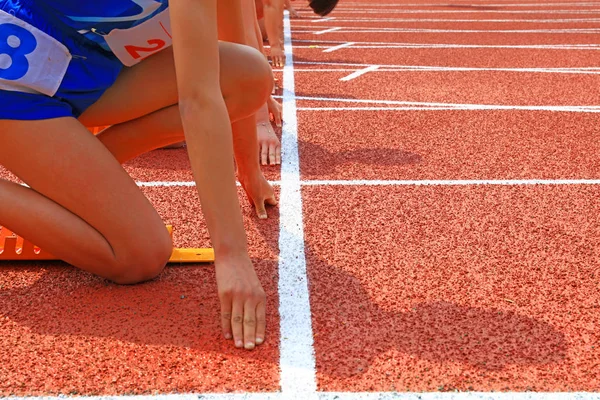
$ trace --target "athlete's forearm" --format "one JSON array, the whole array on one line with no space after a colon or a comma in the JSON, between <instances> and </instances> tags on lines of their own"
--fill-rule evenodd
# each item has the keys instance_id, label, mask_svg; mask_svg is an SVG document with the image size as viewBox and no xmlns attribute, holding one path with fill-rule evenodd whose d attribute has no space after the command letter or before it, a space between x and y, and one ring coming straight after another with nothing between
<instances>
[{"instance_id":1,"label":"athlete's forearm","mask_svg":"<svg viewBox=\"0 0 600 400\"><path fill-rule=\"evenodd\" d=\"M241 0L231 0L227 1L221 1L217 3L218 33L219 40L242 44L247 44Z\"/></svg>"},{"instance_id":2,"label":"athlete's forearm","mask_svg":"<svg viewBox=\"0 0 600 400\"><path fill-rule=\"evenodd\" d=\"M225 104L214 103L202 106L197 101L186 104L180 104L182 118L191 165L200 198L203 211L217 257L225 255L238 255L247 253L247 242L238 198L233 160L233 154L232 131Z\"/></svg>"},{"instance_id":3,"label":"athlete's forearm","mask_svg":"<svg viewBox=\"0 0 600 400\"><path fill-rule=\"evenodd\" d=\"M233 163L232 133L229 116L219 83L219 54L217 16L217 1L173 0L171 6L174 57L177 75L180 112L192 168L203 211L215 252L217 258L247 254L246 237L235 182L235 173ZM222 4L233 5L238 0L228 0Z\"/></svg>"},{"instance_id":4,"label":"athlete's forearm","mask_svg":"<svg viewBox=\"0 0 600 400\"><path fill-rule=\"evenodd\" d=\"M258 50L263 54L265 54L264 49L262 36L258 20L256 19L254 22L254 27L253 25L254 30L254 34L256 37L256 41L258 45Z\"/></svg>"},{"instance_id":5,"label":"athlete's forearm","mask_svg":"<svg viewBox=\"0 0 600 400\"><path fill-rule=\"evenodd\" d=\"M282 48L283 28L284 0L264 0L264 14L265 26L269 42L271 48Z\"/></svg>"}]
</instances>

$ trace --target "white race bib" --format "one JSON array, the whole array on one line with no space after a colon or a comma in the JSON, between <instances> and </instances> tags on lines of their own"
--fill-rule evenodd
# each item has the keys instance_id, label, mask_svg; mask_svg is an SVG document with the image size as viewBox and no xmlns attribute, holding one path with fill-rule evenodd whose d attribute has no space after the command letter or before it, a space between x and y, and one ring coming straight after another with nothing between
<instances>
[{"instance_id":1,"label":"white race bib","mask_svg":"<svg viewBox=\"0 0 600 400\"><path fill-rule=\"evenodd\" d=\"M6 12L0 10L0 89L32 93L40 93L49 96L55 95L65 75L72 57L68 49L56 39L27 23Z\"/></svg>"},{"instance_id":2,"label":"white race bib","mask_svg":"<svg viewBox=\"0 0 600 400\"><path fill-rule=\"evenodd\" d=\"M172 45L169 8L167 8L152 18L134 27L127 29L113 29L105 38L108 45L117 58L126 66L132 66L153 54Z\"/></svg>"}]
</instances>

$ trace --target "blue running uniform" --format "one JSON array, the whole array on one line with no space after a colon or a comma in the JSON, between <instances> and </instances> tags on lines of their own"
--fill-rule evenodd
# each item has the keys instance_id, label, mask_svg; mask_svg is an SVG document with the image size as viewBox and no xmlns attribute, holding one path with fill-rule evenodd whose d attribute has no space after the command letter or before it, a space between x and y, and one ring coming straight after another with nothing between
<instances>
[{"instance_id":1,"label":"blue running uniform","mask_svg":"<svg viewBox=\"0 0 600 400\"><path fill-rule=\"evenodd\" d=\"M71 116L78 117L90 106L97 101L114 82L124 66L131 66L145 58L171 45L168 11L168 0L112 0L92 1L70 0L0 0L0 119L25 120L37 120Z\"/></svg>"}]
</instances>

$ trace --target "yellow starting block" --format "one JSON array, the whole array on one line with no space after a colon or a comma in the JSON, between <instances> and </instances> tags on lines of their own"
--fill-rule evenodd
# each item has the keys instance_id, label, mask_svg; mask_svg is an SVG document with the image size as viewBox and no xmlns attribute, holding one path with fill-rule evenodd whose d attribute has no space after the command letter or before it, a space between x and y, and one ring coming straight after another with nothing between
<instances>
[{"instance_id":1,"label":"yellow starting block","mask_svg":"<svg viewBox=\"0 0 600 400\"><path fill-rule=\"evenodd\" d=\"M18 236L11 231L4 227L0 226L0 261L23 261L46 260L59 260L57 258L34 245L30 242ZM214 262L214 252L212 248L174 248L170 258L169 263L207 263ZM172 226L167 225L168 232L172 235Z\"/></svg>"}]
</instances>

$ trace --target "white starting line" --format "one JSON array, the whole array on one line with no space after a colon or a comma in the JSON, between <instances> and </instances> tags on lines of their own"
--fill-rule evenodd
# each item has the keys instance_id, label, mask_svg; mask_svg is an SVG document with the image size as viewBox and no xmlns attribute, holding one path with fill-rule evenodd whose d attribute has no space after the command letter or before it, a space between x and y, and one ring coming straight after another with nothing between
<instances>
[{"instance_id":1,"label":"white starting line","mask_svg":"<svg viewBox=\"0 0 600 400\"><path fill-rule=\"evenodd\" d=\"M573 28L551 29L497 29L493 30L485 29L444 29L422 28L378 28L338 26L329 28L324 30L314 31L315 27L307 26L295 26L294 33L312 33L316 35L320 35L330 33L449 33L453 34L472 33L504 34L508 33L529 34L535 33L556 34L600 34L600 28Z\"/></svg>"},{"instance_id":2,"label":"white starting line","mask_svg":"<svg viewBox=\"0 0 600 400\"><path fill-rule=\"evenodd\" d=\"M600 44L591 43L587 44L543 44L513 45L464 44L454 43L404 43L400 42L350 41L346 41L324 40L320 41L303 39L295 39L294 41L300 43L313 43L315 44L297 45L293 46L297 49L326 49L322 52L333 52L344 48L357 49L456 49L479 49L483 48L490 49L524 49L529 50L533 49L540 50L569 50L596 51L600 50Z\"/></svg>"},{"instance_id":3,"label":"white starting line","mask_svg":"<svg viewBox=\"0 0 600 400\"><path fill-rule=\"evenodd\" d=\"M313 186L417 186L483 186L487 185L492 186L560 186L583 185L600 185L600 179L495 179L480 179L478 180L468 179L462 180L302 180L297 183L300 186L312 187ZM194 187L197 185L192 181L183 181L179 182L171 181L162 181L144 182L140 181L136 184L141 187ZM274 186L282 186L282 181L269 181Z\"/></svg>"},{"instance_id":4,"label":"white starting line","mask_svg":"<svg viewBox=\"0 0 600 400\"><path fill-rule=\"evenodd\" d=\"M369 72L379 71L380 72L500 72L523 73L547 73L597 75L600 74L600 67L549 68L501 68L479 67L466 67L422 65L375 64L313 61L296 61L295 65L307 65L337 67L335 68L307 68L303 69L295 68L295 72L351 72L362 70L371 67L379 67ZM273 69L277 72L283 71L280 69ZM355 68L346 68L348 67L357 67Z\"/></svg>"}]
</instances>

